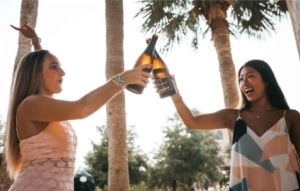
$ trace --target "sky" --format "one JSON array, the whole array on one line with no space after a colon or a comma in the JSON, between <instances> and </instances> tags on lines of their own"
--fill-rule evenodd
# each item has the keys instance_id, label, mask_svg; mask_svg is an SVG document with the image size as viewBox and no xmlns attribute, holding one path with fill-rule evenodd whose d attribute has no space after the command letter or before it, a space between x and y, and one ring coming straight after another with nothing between
<instances>
[{"instance_id":1,"label":"sky","mask_svg":"<svg viewBox=\"0 0 300 191\"><path fill-rule=\"evenodd\" d=\"M63 91L54 97L59 99L70 100L77 100L89 92L105 83L106 42L105 27L105 1L89 0L54 0L48 1L40 0L36 30L38 35L42 40L42 47L49 50L58 57L66 74L64 78ZM193 51L187 43L175 47L167 54L161 54L171 73L175 75L178 87L185 102L190 108L196 108L203 113L212 112L224 108L224 103L218 65L218 60L214 46L208 35L206 39L201 40L197 51ZM263 41L257 41L244 36L238 39L231 37L232 55L237 71L242 64L251 59L261 59L269 63L273 70L291 108L300 110L300 91L298 90L300 79L300 63L290 20L286 17L277 27L277 31ZM141 96L125 90L127 125L135 125L138 136L136 142L144 152L150 155L160 146L163 134L161 130L170 115L174 113L175 109L170 98L161 99L150 83ZM5 122L8 106L12 72L18 45L18 32L10 28L10 23L19 27L21 0L0 0L0 112L0 116ZM152 36L149 32L145 34L140 32L142 20L134 17L140 6L136 1L125 1L124 6L124 53L125 69L131 69L138 57L146 47L145 39ZM100 138L95 127L106 124L106 109L103 107L85 119L70 121L78 137L76 169L84 167L84 157L91 148L91 141L99 142ZM162 45L162 41L158 40L156 46L158 50Z\"/></svg>"}]
</instances>

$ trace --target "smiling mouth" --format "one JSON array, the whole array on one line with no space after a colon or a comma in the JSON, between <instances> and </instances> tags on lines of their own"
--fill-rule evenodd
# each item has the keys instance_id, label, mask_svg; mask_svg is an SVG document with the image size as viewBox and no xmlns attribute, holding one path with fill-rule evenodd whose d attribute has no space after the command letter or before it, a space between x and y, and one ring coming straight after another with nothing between
<instances>
[{"instance_id":1,"label":"smiling mouth","mask_svg":"<svg viewBox=\"0 0 300 191\"><path fill-rule=\"evenodd\" d=\"M254 90L253 88L246 88L248 89L244 89L244 92L247 96L251 94Z\"/></svg>"}]
</instances>

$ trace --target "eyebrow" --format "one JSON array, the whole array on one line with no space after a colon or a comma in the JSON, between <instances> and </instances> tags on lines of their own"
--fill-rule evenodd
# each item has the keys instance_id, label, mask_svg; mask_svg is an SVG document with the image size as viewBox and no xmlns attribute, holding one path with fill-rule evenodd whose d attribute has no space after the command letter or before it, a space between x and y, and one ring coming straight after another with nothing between
<instances>
[{"instance_id":1,"label":"eyebrow","mask_svg":"<svg viewBox=\"0 0 300 191\"><path fill-rule=\"evenodd\" d=\"M48 65L55 65L62 66L58 63L56 62L52 62Z\"/></svg>"},{"instance_id":2,"label":"eyebrow","mask_svg":"<svg viewBox=\"0 0 300 191\"><path fill-rule=\"evenodd\" d=\"M241 76L251 74L256 72L252 71L251 71L244 74L239 75Z\"/></svg>"}]
</instances>

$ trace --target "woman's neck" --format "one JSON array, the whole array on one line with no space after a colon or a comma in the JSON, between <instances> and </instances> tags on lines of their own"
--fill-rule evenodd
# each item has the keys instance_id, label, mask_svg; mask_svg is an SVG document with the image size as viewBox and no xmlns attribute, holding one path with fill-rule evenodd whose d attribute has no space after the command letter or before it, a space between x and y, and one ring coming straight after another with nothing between
<instances>
[{"instance_id":1,"label":"woman's neck","mask_svg":"<svg viewBox=\"0 0 300 191\"><path fill-rule=\"evenodd\" d=\"M275 109L274 108L266 98L265 100L261 100L257 102L253 103L251 103L251 107L250 110L257 112L262 112L267 111Z\"/></svg>"}]
</instances>

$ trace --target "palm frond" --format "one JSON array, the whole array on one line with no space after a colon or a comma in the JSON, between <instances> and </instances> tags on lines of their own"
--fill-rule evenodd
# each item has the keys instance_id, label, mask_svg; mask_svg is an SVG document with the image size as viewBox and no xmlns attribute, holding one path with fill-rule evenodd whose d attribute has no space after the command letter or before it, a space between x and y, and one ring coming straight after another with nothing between
<instances>
[{"instance_id":1,"label":"palm frond","mask_svg":"<svg viewBox=\"0 0 300 191\"><path fill-rule=\"evenodd\" d=\"M136 17L141 17L144 21L141 27L141 33L158 33L163 41L164 46L161 49L162 52L167 52L176 44L180 44L184 41L190 41L193 48L197 50L199 42L199 37L205 38L208 33L209 35L210 28L209 23L211 23L210 10L215 6L221 6L223 11L230 14L227 17L230 34L237 38L241 35L245 34L250 37L260 40L271 34L272 32L276 32L276 24L278 24L281 18L285 18L287 11L287 6L285 0L139 0L141 7L137 12Z\"/></svg>"},{"instance_id":2,"label":"palm frond","mask_svg":"<svg viewBox=\"0 0 300 191\"><path fill-rule=\"evenodd\" d=\"M233 20L237 28L238 33L242 34L245 33L250 37L253 37L260 40L264 38L266 34L271 35L272 32L276 32L276 21L280 19L285 16L286 12L285 8L280 4L279 0L274 1L270 0L261 0L251 1L237 0L231 12L232 17L233 15Z\"/></svg>"},{"instance_id":3,"label":"palm frond","mask_svg":"<svg viewBox=\"0 0 300 191\"><path fill-rule=\"evenodd\" d=\"M167 0L169 1L153 0L154 1L141 0L142 7L134 17L140 17L144 19L144 23L142 24L141 31L143 33L158 33L161 39L165 42L164 45L161 49L162 52L166 52L170 50L175 44L180 44L189 34L192 38L192 45L197 46L199 30L199 19L192 10L192 5L189 1L177 0Z\"/></svg>"}]
</instances>

